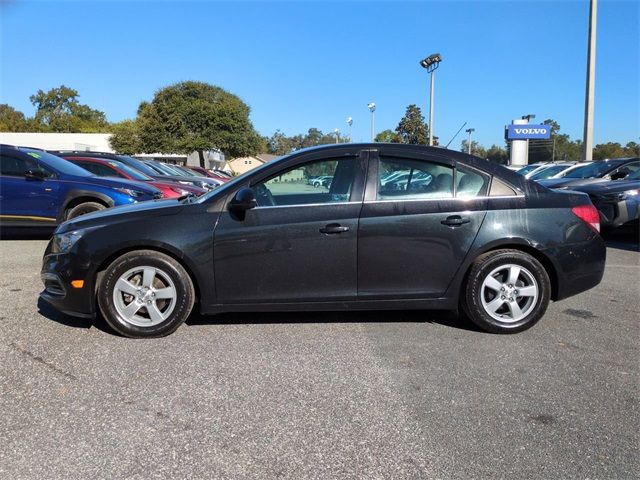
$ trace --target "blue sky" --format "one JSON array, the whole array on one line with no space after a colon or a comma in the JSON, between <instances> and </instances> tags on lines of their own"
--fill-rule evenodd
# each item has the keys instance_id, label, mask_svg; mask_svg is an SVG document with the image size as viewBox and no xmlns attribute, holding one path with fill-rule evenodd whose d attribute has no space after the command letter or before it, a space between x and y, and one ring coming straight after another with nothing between
<instances>
[{"instance_id":1,"label":"blue sky","mask_svg":"<svg viewBox=\"0 0 640 480\"><path fill-rule=\"evenodd\" d=\"M105 112L111 122L133 117L141 100L150 100L157 89L180 80L199 80L218 85L240 96L252 109L251 117L259 133L270 136L277 128L290 135L315 127L327 132L336 128L347 132L346 117L353 116L353 140L366 142L370 134L368 102L376 102L376 130L395 128L407 105L417 103L428 114L428 75L417 62L430 53L439 52L444 56L436 77L435 134L446 144L465 120L475 130L474 137L486 146L503 143L503 126L523 114L534 113L537 120L553 117L572 138L582 137L588 17L588 1L448 1L379 2L375 1L327 2L103 1L15 1L3 2L0 39L0 103L7 103L31 116L35 112L27 97L36 92L64 84L80 91L81 101ZM640 1L599 1L595 121L595 142L640 140L640 110ZM459 149L461 135L451 145Z\"/></svg>"}]
</instances>

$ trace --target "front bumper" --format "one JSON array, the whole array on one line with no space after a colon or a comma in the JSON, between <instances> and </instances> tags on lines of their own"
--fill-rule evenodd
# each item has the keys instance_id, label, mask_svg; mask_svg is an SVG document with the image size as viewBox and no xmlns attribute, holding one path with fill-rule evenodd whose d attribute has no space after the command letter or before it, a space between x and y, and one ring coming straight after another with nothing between
<instances>
[{"instance_id":1,"label":"front bumper","mask_svg":"<svg viewBox=\"0 0 640 480\"><path fill-rule=\"evenodd\" d=\"M40 294L40 298L50 304L57 310L68 315L92 319L95 315L95 302L94 287L88 267L74 260L74 254L51 254L49 246L44 256L41 274L41 278L45 288ZM84 284L82 288L74 288L71 284L71 280L84 279Z\"/></svg>"}]
</instances>

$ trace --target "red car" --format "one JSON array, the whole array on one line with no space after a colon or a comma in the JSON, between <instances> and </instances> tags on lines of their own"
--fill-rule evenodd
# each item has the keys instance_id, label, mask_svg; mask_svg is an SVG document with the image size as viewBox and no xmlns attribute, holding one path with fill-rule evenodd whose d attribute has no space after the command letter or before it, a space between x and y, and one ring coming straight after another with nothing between
<instances>
[{"instance_id":1,"label":"red car","mask_svg":"<svg viewBox=\"0 0 640 480\"><path fill-rule=\"evenodd\" d=\"M206 192L204 189L191 185L186 185L175 182L167 181L161 181L154 179L139 171L121 162L115 160L85 157L68 157L67 160L79 166L100 177L116 177L145 182L159 189L165 198L176 198L191 193L197 196L201 195Z\"/></svg>"},{"instance_id":2,"label":"red car","mask_svg":"<svg viewBox=\"0 0 640 480\"><path fill-rule=\"evenodd\" d=\"M199 174L207 177L212 178L225 182L229 181L231 177L224 176L211 171L199 166L185 166L188 168Z\"/></svg>"}]
</instances>

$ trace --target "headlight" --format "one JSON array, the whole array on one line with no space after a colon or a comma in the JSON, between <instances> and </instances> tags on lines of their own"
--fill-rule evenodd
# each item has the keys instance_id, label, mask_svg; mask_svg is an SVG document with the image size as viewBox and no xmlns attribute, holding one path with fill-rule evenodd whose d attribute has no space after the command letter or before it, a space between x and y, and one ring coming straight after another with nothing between
<instances>
[{"instance_id":1,"label":"headlight","mask_svg":"<svg viewBox=\"0 0 640 480\"><path fill-rule=\"evenodd\" d=\"M116 188L115 190L128 195L132 197L137 198L145 195L145 192L140 191L126 188Z\"/></svg>"},{"instance_id":2,"label":"headlight","mask_svg":"<svg viewBox=\"0 0 640 480\"><path fill-rule=\"evenodd\" d=\"M84 230L77 230L59 234L54 234L53 237L52 253L65 253L69 251L77 241L81 238L84 233Z\"/></svg>"}]
</instances>

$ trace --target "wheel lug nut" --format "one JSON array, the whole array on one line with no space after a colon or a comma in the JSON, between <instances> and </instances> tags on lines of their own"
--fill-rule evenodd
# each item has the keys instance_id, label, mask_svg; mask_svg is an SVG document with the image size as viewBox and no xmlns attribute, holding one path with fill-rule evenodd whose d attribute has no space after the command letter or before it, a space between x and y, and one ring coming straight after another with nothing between
<instances>
[{"instance_id":1,"label":"wheel lug nut","mask_svg":"<svg viewBox=\"0 0 640 480\"><path fill-rule=\"evenodd\" d=\"M501 297L502 301L503 300L506 298L503 294Z\"/></svg>"}]
</instances>

